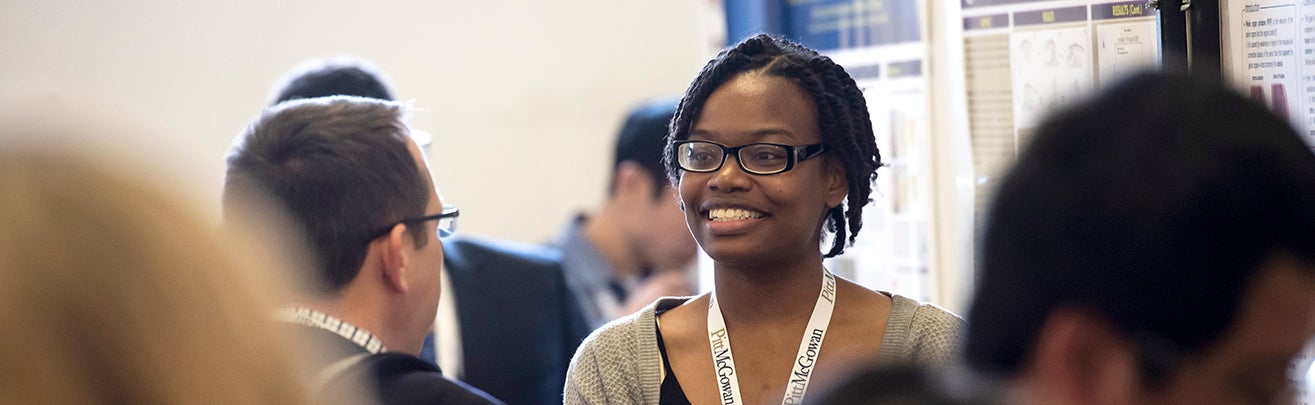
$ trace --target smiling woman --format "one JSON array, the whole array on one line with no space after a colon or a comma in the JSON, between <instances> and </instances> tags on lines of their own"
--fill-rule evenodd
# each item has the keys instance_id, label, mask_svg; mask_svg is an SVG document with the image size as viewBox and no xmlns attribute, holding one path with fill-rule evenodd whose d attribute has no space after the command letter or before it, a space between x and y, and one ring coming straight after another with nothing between
<instances>
[{"instance_id":1,"label":"smiling woman","mask_svg":"<svg viewBox=\"0 0 1315 405\"><path fill-rule=\"evenodd\" d=\"M862 208L868 201L880 159L864 97L848 74L828 58L788 40L759 35L728 49L707 64L684 95L668 138L667 170L679 191L688 226L702 249L715 261L714 292L696 297L660 300L637 314L596 331L577 352L568 376L566 403L640 402L645 403L801 403L812 381L834 381L869 363L944 362L955 350L963 321L942 309L883 292L869 290L831 274L823 265L822 258L840 255L862 227Z\"/></svg>"}]
</instances>

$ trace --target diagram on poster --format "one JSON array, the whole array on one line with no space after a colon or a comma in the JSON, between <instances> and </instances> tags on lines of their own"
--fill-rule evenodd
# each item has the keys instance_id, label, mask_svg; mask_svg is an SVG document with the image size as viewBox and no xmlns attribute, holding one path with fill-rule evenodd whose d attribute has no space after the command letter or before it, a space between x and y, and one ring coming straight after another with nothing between
<instances>
[{"instance_id":1,"label":"diagram on poster","mask_svg":"<svg viewBox=\"0 0 1315 405\"><path fill-rule=\"evenodd\" d=\"M1053 107L1066 104L1073 99L1090 92L1093 87L1093 73L1090 30L1087 26L1066 28L1022 31L1013 33L1010 38L1010 47L1015 126L1021 132L1025 129L1034 127L1039 119Z\"/></svg>"},{"instance_id":2,"label":"diagram on poster","mask_svg":"<svg viewBox=\"0 0 1315 405\"><path fill-rule=\"evenodd\" d=\"M1157 25L1153 19L1138 22L1096 25L1098 75L1100 85L1107 85L1126 75L1157 66L1159 62Z\"/></svg>"}]
</instances>

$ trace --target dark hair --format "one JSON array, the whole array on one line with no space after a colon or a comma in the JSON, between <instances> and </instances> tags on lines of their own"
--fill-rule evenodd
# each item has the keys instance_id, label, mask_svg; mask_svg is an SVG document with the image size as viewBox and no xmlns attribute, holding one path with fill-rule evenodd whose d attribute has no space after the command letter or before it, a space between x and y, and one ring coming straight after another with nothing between
<instances>
[{"instance_id":1,"label":"dark hair","mask_svg":"<svg viewBox=\"0 0 1315 405\"><path fill-rule=\"evenodd\" d=\"M817 118L822 140L830 154L838 156L848 180L849 190L846 202L830 210L824 228L835 235L832 246L825 258L842 254L847 242L852 244L862 227L862 209L870 200L872 185L877 176L876 170L882 165L865 99L855 82L843 68L815 51L785 39L759 34L721 52L705 66L686 91L671 125L664 154L664 161L670 182L675 183L681 174L671 149L676 141L687 139L690 131L709 95L722 85L738 75L747 72L757 72L794 81L810 96L817 111Z\"/></svg>"},{"instance_id":2,"label":"dark hair","mask_svg":"<svg viewBox=\"0 0 1315 405\"><path fill-rule=\"evenodd\" d=\"M670 122L675 114L679 101L676 97L645 102L631 110L617 137L614 154L613 178L609 188L609 193L615 192L615 167L627 161L640 165L655 183L654 198L662 196L666 186L671 184L666 175L666 170L662 161Z\"/></svg>"},{"instance_id":3,"label":"dark hair","mask_svg":"<svg viewBox=\"0 0 1315 405\"><path fill-rule=\"evenodd\" d=\"M382 74L365 62L350 60L329 61L315 60L295 69L284 81L277 93L272 104L277 104L285 101L341 95L363 97L393 101L394 97Z\"/></svg>"},{"instance_id":4,"label":"dark hair","mask_svg":"<svg viewBox=\"0 0 1315 405\"><path fill-rule=\"evenodd\" d=\"M249 215L252 196L267 197L282 205L303 233L311 248L326 292L338 291L354 279L363 265L371 233L406 218L423 215L429 200L429 177L422 174L408 148L409 135L403 122L407 109L403 104L367 98L336 96L286 102L268 109L244 131L229 157L224 193L224 216ZM427 244L427 233L423 227L409 227L418 247Z\"/></svg>"},{"instance_id":5,"label":"dark hair","mask_svg":"<svg viewBox=\"0 0 1315 405\"><path fill-rule=\"evenodd\" d=\"M1315 158L1286 121L1231 91L1203 81L1164 74L1142 74L1045 120L1001 185L987 214L976 297L970 309L966 357L975 369L1009 376L1017 373L1031 354L1041 327L1054 310L1066 307L1092 312L1108 320L1138 346L1146 363L1151 343L1191 356L1219 339L1231 325L1243 295L1265 260L1280 252L1293 254L1307 263L1315 263ZM1174 369L1143 364L1143 381L1152 385Z\"/></svg>"}]
</instances>

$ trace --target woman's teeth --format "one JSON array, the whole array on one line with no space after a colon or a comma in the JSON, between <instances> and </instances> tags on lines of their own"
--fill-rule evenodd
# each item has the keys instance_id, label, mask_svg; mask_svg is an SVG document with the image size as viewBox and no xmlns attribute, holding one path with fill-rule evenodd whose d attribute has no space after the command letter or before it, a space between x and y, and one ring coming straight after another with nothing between
<instances>
[{"instance_id":1,"label":"woman's teeth","mask_svg":"<svg viewBox=\"0 0 1315 405\"><path fill-rule=\"evenodd\" d=\"M718 208L709 211L708 218L712 221L726 221L739 220L754 219L763 217L763 214L759 212L741 209L727 208Z\"/></svg>"}]
</instances>

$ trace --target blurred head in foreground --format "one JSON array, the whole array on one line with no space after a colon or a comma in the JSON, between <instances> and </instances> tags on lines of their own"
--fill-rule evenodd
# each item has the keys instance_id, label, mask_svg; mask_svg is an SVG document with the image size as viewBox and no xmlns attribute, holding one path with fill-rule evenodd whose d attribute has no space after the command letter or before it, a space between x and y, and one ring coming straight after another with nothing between
<instances>
[{"instance_id":1,"label":"blurred head in foreground","mask_svg":"<svg viewBox=\"0 0 1315 405\"><path fill-rule=\"evenodd\" d=\"M114 161L75 158L71 150L0 143L0 247L0 365L0 403L134 403L293 404L306 402L304 385L270 319L271 301L262 264L219 235L188 206L118 167L130 159L121 157ZM0 139L44 139L65 137L59 130L0 128ZM109 129L94 136L110 136Z\"/></svg>"},{"instance_id":2,"label":"blurred head in foreground","mask_svg":"<svg viewBox=\"0 0 1315 405\"><path fill-rule=\"evenodd\" d=\"M1265 403L1283 398L1289 383L1288 366L1315 331L1315 247L1315 157L1284 120L1228 90L1209 83L1164 74L1145 74L1116 85L1097 97L1046 119L1002 184L988 213L977 292L970 311L966 357L972 367L1010 382L1024 403Z\"/></svg>"},{"instance_id":3,"label":"blurred head in foreground","mask_svg":"<svg viewBox=\"0 0 1315 405\"><path fill-rule=\"evenodd\" d=\"M943 369L911 364L889 364L875 366L854 375L842 383L825 392L816 405L849 405L853 404L876 405L989 405L1002 404L990 390L982 390L973 386L971 381L960 379L961 375Z\"/></svg>"}]
</instances>

